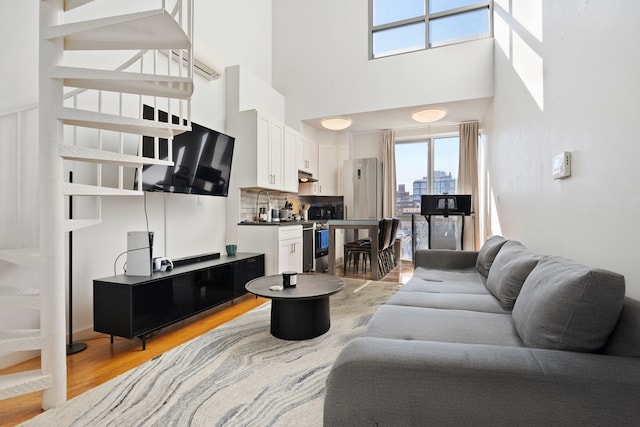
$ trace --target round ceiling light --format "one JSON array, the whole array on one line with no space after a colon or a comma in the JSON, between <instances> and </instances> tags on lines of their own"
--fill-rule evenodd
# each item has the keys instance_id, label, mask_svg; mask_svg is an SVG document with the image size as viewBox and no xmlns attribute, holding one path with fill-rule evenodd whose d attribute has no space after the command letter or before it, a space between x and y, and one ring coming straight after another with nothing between
<instances>
[{"instance_id":1,"label":"round ceiling light","mask_svg":"<svg viewBox=\"0 0 640 427\"><path fill-rule=\"evenodd\" d=\"M441 119L446 116L447 112L441 108L426 108L413 112L411 116L413 120L423 123L429 123L434 122Z\"/></svg>"},{"instance_id":2,"label":"round ceiling light","mask_svg":"<svg viewBox=\"0 0 640 427\"><path fill-rule=\"evenodd\" d=\"M334 117L332 118L326 118L321 121L321 125L326 128L332 130L342 130L348 128L352 123L351 119L344 117Z\"/></svg>"}]
</instances>

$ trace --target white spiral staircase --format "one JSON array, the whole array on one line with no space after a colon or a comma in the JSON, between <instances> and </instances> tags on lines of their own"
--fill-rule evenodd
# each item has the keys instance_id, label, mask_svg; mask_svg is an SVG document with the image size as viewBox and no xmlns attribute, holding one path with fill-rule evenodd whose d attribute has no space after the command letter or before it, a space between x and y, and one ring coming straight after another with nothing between
<instances>
[{"instance_id":1,"label":"white spiral staircase","mask_svg":"<svg viewBox=\"0 0 640 427\"><path fill-rule=\"evenodd\" d=\"M142 195L141 189L127 189L123 184L124 169L132 168L140 174L144 164L168 164L157 157L143 157L141 147L142 135L172 140L173 136L190 128L190 98L193 91L192 68L193 0L157 0L157 9L65 23L68 12L79 7L88 8L94 0L40 0L40 81L38 167L39 210L39 245L33 248L21 247L0 250L0 261L37 270L38 283L28 286L7 283L0 269L0 309L39 310L40 329L0 329L0 356L26 351L40 350L42 369L0 376L0 400L43 389L42 408L48 409L66 401L65 257L64 246L65 232L101 223L101 198L105 196ZM115 70L97 69L66 65L63 52L72 50L104 52L108 56L110 51L136 51L133 57ZM95 216L87 219L65 219L64 196L94 197L96 201ZM142 103L162 103L170 113L180 115L179 123L188 122L186 127L141 118ZM64 169L95 168L95 177L85 182L65 182ZM116 166L118 179L103 180L102 165ZM116 113L103 111L103 97L116 97ZM83 96L99 99L94 109L78 108ZM137 101L137 116L125 115L126 107ZM104 141L115 140L117 149L106 149ZM117 185L108 185L102 181L117 181ZM130 140L135 140L133 151Z\"/></svg>"}]
</instances>

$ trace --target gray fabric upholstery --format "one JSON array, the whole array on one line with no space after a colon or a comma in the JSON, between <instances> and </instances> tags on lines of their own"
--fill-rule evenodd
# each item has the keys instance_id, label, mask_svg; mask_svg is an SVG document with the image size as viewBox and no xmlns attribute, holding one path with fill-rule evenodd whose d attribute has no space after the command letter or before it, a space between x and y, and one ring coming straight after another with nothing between
<instances>
[{"instance_id":1,"label":"gray fabric upholstery","mask_svg":"<svg viewBox=\"0 0 640 427\"><path fill-rule=\"evenodd\" d=\"M412 292L450 293L488 294L489 292L481 281L468 280L466 281L430 281L422 279L418 277L412 277L403 287L403 291Z\"/></svg>"},{"instance_id":2,"label":"gray fabric upholstery","mask_svg":"<svg viewBox=\"0 0 640 427\"><path fill-rule=\"evenodd\" d=\"M588 268L564 259L533 254L517 242L507 242L498 236L489 240L478 252L417 250L414 276L373 315L363 337L352 340L342 351L333 365L327 381L324 414L324 426L403 426L418 425L441 426L610 426L637 425L640 413L640 302L624 297L624 278L618 274ZM503 308L515 299L512 311ZM487 278L480 272L483 267L488 271Z\"/></svg>"},{"instance_id":3,"label":"gray fabric upholstery","mask_svg":"<svg viewBox=\"0 0 640 427\"><path fill-rule=\"evenodd\" d=\"M466 343L487 344L511 346L522 346L522 342L516 331L510 314L501 314L461 310L440 309L400 306L385 304L378 309L370 321L365 335L371 337L413 340Z\"/></svg>"},{"instance_id":4,"label":"gray fabric upholstery","mask_svg":"<svg viewBox=\"0 0 640 427\"><path fill-rule=\"evenodd\" d=\"M588 352L598 350L605 344L617 321L622 308L625 291L624 277L618 274L598 269L591 269L560 257L547 257L539 262L527 278L513 308L513 317L517 330L526 346L563 350Z\"/></svg>"},{"instance_id":5,"label":"gray fabric upholstery","mask_svg":"<svg viewBox=\"0 0 640 427\"><path fill-rule=\"evenodd\" d=\"M510 314L510 310L507 310L502 307L496 298L489 294L446 293L413 292L405 290L398 292L389 299L386 304L393 305L460 310L469 310L483 312L505 314Z\"/></svg>"},{"instance_id":6,"label":"gray fabric upholstery","mask_svg":"<svg viewBox=\"0 0 640 427\"><path fill-rule=\"evenodd\" d=\"M635 300L627 297L624 301L623 308L616 326L613 332L610 336L606 345L602 350L602 353L616 356L640 358L640 301Z\"/></svg>"},{"instance_id":7,"label":"gray fabric upholstery","mask_svg":"<svg viewBox=\"0 0 640 427\"><path fill-rule=\"evenodd\" d=\"M512 309L517 297L526 278L541 258L541 256L528 249L518 242L514 241L507 241L502 247L495 258L492 264L487 277L486 284L487 289L497 298L505 309Z\"/></svg>"},{"instance_id":8,"label":"gray fabric upholstery","mask_svg":"<svg viewBox=\"0 0 640 427\"><path fill-rule=\"evenodd\" d=\"M477 256L476 267L479 272L486 277L496 256L506 241L502 236L491 236L482 246Z\"/></svg>"},{"instance_id":9,"label":"gray fabric upholstery","mask_svg":"<svg viewBox=\"0 0 640 427\"><path fill-rule=\"evenodd\" d=\"M416 250L414 263L416 267L421 267L431 269L443 269L452 270L475 268L477 260L478 252L474 251L455 251L443 249L433 249L423 250Z\"/></svg>"},{"instance_id":10,"label":"gray fabric upholstery","mask_svg":"<svg viewBox=\"0 0 640 427\"><path fill-rule=\"evenodd\" d=\"M454 269L449 270L443 269L429 269L422 267L416 267L413 276L427 281L435 282L454 281L458 282L465 281L471 281L479 284L484 287L485 277L480 274L476 268Z\"/></svg>"},{"instance_id":11,"label":"gray fabric upholstery","mask_svg":"<svg viewBox=\"0 0 640 427\"><path fill-rule=\"evenodd\" d=\"M591 354L519 347L385 339L366 337L353 339L338 356L327 380L324 414L324 426L419 426L636 426L640 417L640 406L637 398L640 393L640 359L620 358Z\"/></svg>"}]
</instances>

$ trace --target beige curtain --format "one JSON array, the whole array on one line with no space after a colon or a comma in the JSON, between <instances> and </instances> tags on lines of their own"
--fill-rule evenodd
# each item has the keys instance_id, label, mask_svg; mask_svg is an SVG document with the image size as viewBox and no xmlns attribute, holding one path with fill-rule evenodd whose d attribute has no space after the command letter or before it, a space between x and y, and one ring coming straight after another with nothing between
<instances>
[{"instance_id":1,"label":"beige curtain","mask_svg":"<svg viewBox=\"0 0 640 427\"><path fill-rule=\"evenodd\" d=\"M471 122L461 123L459 127L460 143L460 150L457 189L457 194L471 194L472 204L472 211L471 216L462 218L465 222L464 250L478 250L480 247L478 213L478 199L479 195L478 188L478 140L479 124L476 120Z\"/></svg>"},{"instance_id":2,"label":"beige curtain","mask_svg":"<svg viewBox=\"0 0 640 427\"><path fill-rule=\"evenodd\" d=\"M385 130L383 133L383 156L382 160L383 164L383 217L396 217L396 172L395 149L395 132L392 130Z\"/></svg>"}]
</instances>

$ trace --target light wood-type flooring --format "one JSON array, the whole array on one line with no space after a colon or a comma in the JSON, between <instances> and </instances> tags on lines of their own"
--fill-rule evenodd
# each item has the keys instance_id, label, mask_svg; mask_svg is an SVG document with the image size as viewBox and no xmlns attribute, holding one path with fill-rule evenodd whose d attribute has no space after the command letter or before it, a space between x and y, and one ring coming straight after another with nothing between
<instances>
[{"instance_id":1,"label":"light wood-type flooring","mask_svg":"<svg viewBox=\"0 0 640 427\"><path fill-rule=\"evenodd\" d=\"M246 295L230 303L227 303L186 320L160 330L147 340L146 350L142 351L140 340L115 337L113 345L108 334L99 334L87 340L80 340L87 344L87 349L67 357L67 394L69 399L95 387L163 353L245 313L269 300ZM13 426L32 418L41 413L41 391L0 401L0 426ZM413 274L413 268L410 262L402 262L381 280L385 281L405 283ZM0 374L40 368L40 359L36 358L4 370L0 370ZM349 269L346 276L340 267L335 275L353 278L368 279L368 273L355 273Z\"/></svg>"}]
</instances>

